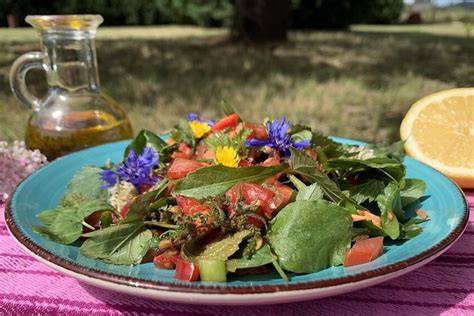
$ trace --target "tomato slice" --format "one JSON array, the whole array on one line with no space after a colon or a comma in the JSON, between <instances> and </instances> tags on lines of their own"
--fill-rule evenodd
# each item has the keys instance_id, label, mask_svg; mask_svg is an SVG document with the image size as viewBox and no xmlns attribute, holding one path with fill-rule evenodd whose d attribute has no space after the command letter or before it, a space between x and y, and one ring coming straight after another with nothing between
<instances>
[{"instance_id":1,"label":"tomato slice","mask_svg":"<svg viewBox=\"0 0 474 316\"><path fill-rule=\"evenodd\" d=\"M186 261L181 258L175 258L176 270L175 274L175 278L179 280L191 282L189 281L196 281L199 277L199 270L198 265L188 261Z\"/></svg>"},{"instance_id":2,"label":"tomato slice","mask_svg":"<svg viewBox=\"0 0 474 316\"><path fill-rule=\"evenodd\" d=\"M184 143L180 143L178 146L178 150L174 152L173 151L172 158L178 158L189 159L192 157L193 153L193 151L191 147Z\"/></svg>"},{"instance_id":3,"label":"tomato slice","mask_svg":"<svg viewBox=\"0 0 474 316\"><path fill-rule=\"evenodd\" d=\"M228 116L227 116L216 122L212 129L213 132L218 132L230 127L234 127L238 125L240 119L239 115L235 113Z\"/></svg>"},{"instance_id":4,"label":"tomato slice","mask_svg":"<svg viewBox=\"0 0 474 316\"><path fill-rule=\"evenodd\" d=\"M383 249L383 237L368 238L370 239L357 240L350 250L346 254L344 262L344 267L352 266L369 262L377 258L382 253Z\"/></svg>"},{"instance_id":5,"label":"tomato slice","mask_svg":"<svg viewBox=\"0 0 474 316\"><path fill-rule=\"evenodd\" d=\"M184 177L189 173L196 170L206 166L208 166L208 164L201 162L200 162L193 160L180 158L176 158L172 163L167 173L167 176L171 179L180 179Z\"/></svg>"}]
</instances>

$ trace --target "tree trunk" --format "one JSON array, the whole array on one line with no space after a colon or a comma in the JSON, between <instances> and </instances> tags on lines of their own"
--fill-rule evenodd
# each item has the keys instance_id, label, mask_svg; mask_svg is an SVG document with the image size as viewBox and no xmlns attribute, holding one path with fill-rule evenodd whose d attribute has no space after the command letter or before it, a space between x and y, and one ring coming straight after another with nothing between
<instances>
[{"instance_id":1,"label":"tree trunk","mask_svg":"<svg viewBox=\"0 0 474 316\"><path fill-rule=\"evenodd\" d=\"M290 0L235 0L235 11L234 22L232 31L232 35L235 39L260 43L279 41L283 41L287 39L287 31L290 8Z\"/></svg>"},{"instance_id":2,"label":"tree trunk","mask_svg":"<svg viewBox=\"0 0 474 316\"><path fill-rule=\"evenodd\" d=\"M19 19L17 15L12 14L8 14L7 17L7 24L9 28L14 28L19 26Z\"/></svg>"}]
</instances>

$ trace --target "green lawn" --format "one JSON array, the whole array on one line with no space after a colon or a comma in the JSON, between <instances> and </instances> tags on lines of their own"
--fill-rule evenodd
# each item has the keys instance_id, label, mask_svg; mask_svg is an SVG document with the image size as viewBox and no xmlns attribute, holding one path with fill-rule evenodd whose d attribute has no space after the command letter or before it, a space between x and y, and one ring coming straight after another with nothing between
<instances>
[{"instance_id":1,"label":"green lawn","mask_svg":"<svg viewBox=\"0 0 474 316\"><path fill-rule=\"evenodd\" d=\"M156 131L167 130L180 117L190 111L197 111L210 118L218 115L218 102L226 98L245 118L261 121L266 117L278 117L284 115L294 122L301 122L329 134L371 141L393 141L398 139L398 126L410 105L423 96L439 90L471 85L474 77L474 39L466 36L463 26L449 24L440 26L354 26L351 32L293 32L287 43L278 46L256 47L228 42L226 30L188 27L150 27L100 28L97 45L102 88L120 102L128 112L136 129L145 128ZM30 29L0 29L0 139L21 139L28 112L10 95L8 73L12 61L23 52L40 49L37 35Z\"/></svg>"}]
</instances>

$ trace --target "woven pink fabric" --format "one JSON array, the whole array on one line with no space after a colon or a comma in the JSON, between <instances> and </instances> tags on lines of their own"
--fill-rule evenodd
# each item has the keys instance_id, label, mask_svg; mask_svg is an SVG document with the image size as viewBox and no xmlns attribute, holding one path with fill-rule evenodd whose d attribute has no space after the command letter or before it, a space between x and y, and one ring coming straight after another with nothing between
<instances>
[{"instance_id":1,"label":"woven pink fabric","mask_svg":"<svg viewBox=\"0 0 474 316\"><path fill-rule=\"evenodd\" d=\"M231 307L188 305L162 302L138 298L92 287L65 276L43 265L24 253L9 235L5 226L3 206L0 207L0 314L14 315L37 314L99 315L145 314L186 315L190 314L213 315L279 315L342 314L353 313L365 315L424 315L428 314L459 315L474 314L474 191L466 192L470 208L470 223L465 233L446 253L431 263L405 275L377 286L343 295L313 301L267 306L245 307Z\"/></svg>"}]
</instances>

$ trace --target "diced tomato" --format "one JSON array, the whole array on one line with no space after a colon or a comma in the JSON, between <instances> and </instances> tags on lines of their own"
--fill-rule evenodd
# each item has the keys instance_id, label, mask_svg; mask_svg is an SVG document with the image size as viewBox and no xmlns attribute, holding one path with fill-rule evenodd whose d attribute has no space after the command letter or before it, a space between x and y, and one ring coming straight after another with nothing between
<instances>
[{"instance_id":1,"label":"diced tomato","mask_svg":"<svg viewBox=\"0 0 474 316\"><path fill-rule=\"evenodd\" d=\"M173 269L175 266L176 254L177 256L178 252L176 249L172 248L159 255L154 257L153 261L154 265L158 268L165 269Z\"/></svg>"},{"instance_id":2,"label":"diced tomato","mask_svg":"<svg viewBox=\"0 0 474 316\"><path fill-rule=\"evenodd\" d=\"M419 217L423 220L424 220L428 217L428 213L425 211L421 209L416 209L416 211L415 211L418 217Z\"/></svg>"},{"instance_id":3,"label":"diced tomato","mask_svg":"<svg viewBox=\"0 0 474 316\"><path fill-rule=\"evenodd\" d=\"M260 201L267 202L274 196L274 192L261 186L262 185L251 183L243 183L241 187L242 192L242 196L246 204L250 204L255 201Z\"/></svg>"},{"instance_id":4,"label":"diced tomato","mask_svg":"<svg viewBox=\"0 0 474 316\"><path fill-rule=\"evenodd\" d=\"M289 187L277 181L277 182L274 183L274 187L276 191L276 193L270 204L273 207L272 202L276 208L276 210L279 210L285 206L289 203L292 197L294 190Z\"/></svg>"},{"instance_id":5,"label":"diced tomato","mask_svg":"<svg viewBox=\"0 0 474 316\"><path fill-rule=\"evenodd\" d=\"M194 159L199 160L210 160L214 159L215 155L215 153L213 150L209 149L207 145L203 144L201 144L197 146L195 155Z\"/></svg>"},{"instance_id":6,"label":"diced tomato","mask_svg":"<svg viewBox=\"0 0 474 316\"><path fill-rule=\"evenodd\" d=\"M202 204L199 200L192 198L186 197L179 194L176 198L177 205L180 207L185 215L190 216L198 213L204 215L209 215L205 224L208 225L212 224L213 220L210 216L210 209L208 205ZM200 219L196 219L194 222L195 227L198 228L202 225Z\"/></svg>"},{"instance_id":7,"label":"diced tomato","mask_svg":"<svg viewBox=\"0 0 474 316\"><path fill-rule=\"evenodd\" d=\"M129 211L129 209L131 202L129 202L125 204L120 211L121 216L124 218L125 218Z\"/></svg>"},{"instance_id":8,"label":"diced tomato","mask_svg":"<svg viewBox=\"0 0 474 316\"><path fill-rule=\"evenodd\" d=\"M199 270L198 265L188 261L186 261L181 258L176 258L175 261L176 267L175 278L179 280L186 281L196 281L199 277Z\"/></svg>"},{"instance_id":9,"label":"diced tomato","mask_svg":"<svg viewBox=\"0 0 474 316\"><path fill-rule=\"evenodd\" d=\"M369 262L375 259L380 256L383 250L383 237L368 238L370 239L357 240L350 250L346 254L344 262L344 267L352 266Z\"/></svg>"},{"instance_id":10,"label":"diced tomato","mask_svg":"<svg viewBox=\"0 0 474 316\"><path fill-rule=\"evenodd\" d=\"M240 160L239 165L241 167L246 167L254 165L251 163L253 162L251 162L247 160Z\"/></svg>"},{"instance_id":11,"label":"diced tomato","mask_svg":"<svg viewBox=\"0 0 474 316\"><path fill-rule=\"evenodd\" d=\"M273 156L268 158L259 165L266 167L276 166L280 164L280 157Z\"/></svg>"},{"instance_id":12,"label":"diced tomato","mask_svg":"<svg viewBox=\"0 0 474 316\"><path fill-rule=\"evenodd\" d=\"M209 206L202 204L199 200L181 195L177 195L176 198L177 205L181 208L184 214L189 216L194 214L197 213L209 213Z\"/></svg>"},{"instance_id":13,"label":"diced tomato","mask_svg":"<svg viewBox=\"0 0 474 316\"><path fill-rule=\"evenodd\" d=\"M237 126L240 118L236 113L230 115L223 118L215 123L211 130L214 132L218 132L230 127L234 127Z\"/></svg>"},{"instance_id":14,"label":"diced tomato","mask_svg":"<svg viewBox=\"0 0 474 316\"><path fill-rule=\"evenodd\" d=\"M244 127L252 130L251 134L247 137L247 139L251 139L254 138L263 140L268 138L268 134L266 128L263 124L253 123L244 123Z\"/></svg>"},{"instance_id":15,"label":"diced tomato","mask_svg":"<svg viewBox=\"0 0 474 316\"><path fill-rule=\"evenodd\" d=\"M184 177L189 173L196 170L206 166L208 166L209 165L205 163L187 159L180 158L176 158L172 163L167 173L167 176L171 179L180 179Z\"/></svg>"},{"instance_id":16,"label":"diced tomato","mask_svg":"<svg viewBox=\"0 0 474 316\"><path fill-rule=\"evenodd\" d=\"M193 151L191 147L184 143L180 143L177 151L173 152L172 157L173 158L178 158L189 159L192 157L193 153Z\"/></svg>"}]
</instances>

